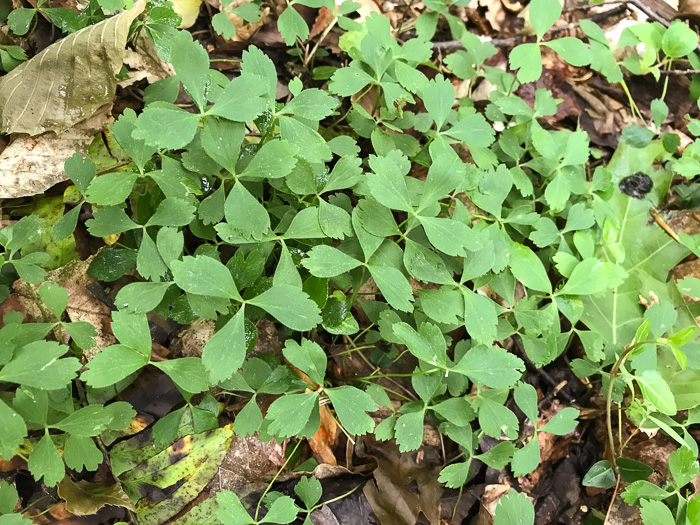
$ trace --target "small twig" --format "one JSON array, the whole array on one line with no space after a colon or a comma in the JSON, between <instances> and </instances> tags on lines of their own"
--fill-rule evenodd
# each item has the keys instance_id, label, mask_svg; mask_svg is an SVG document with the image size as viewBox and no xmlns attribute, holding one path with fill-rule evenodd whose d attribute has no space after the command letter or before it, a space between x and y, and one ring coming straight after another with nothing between
<instances>
[{"instance_id":1,"label":"small twig","mask_svg":"<svg viewBox=\"0 0 700 525\"><path fill-rule=\"evenodd\" d=\"M670 70L660 70L661 76L680 76L689 75L700 74L700 70L696 69L689 69L685 70L679 69L672 69Z\"/></svg>"},{"instance_id":2,"label":"small twig","mask_svg":"<svg viewBox=\"0 0 700 525\"><path fill-rule=\"evenodd\" d=\"M580 5L563 10L564 13L568 12L579 11L586 11L597 7L609 5L613 5L627 3L631 0L604 0L604 1L593 4Z\"/></svg>"}]
</instances>

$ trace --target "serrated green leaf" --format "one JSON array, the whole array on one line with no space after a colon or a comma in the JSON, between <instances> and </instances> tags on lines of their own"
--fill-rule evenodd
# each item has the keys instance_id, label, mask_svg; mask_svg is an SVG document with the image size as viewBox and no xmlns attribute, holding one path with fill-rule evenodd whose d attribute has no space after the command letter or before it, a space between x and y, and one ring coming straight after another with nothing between
<instances>
[{"instance_id":1,"label":"serrated green leaf","mask_svg":"<svg viewBox=\"0 0 700 525\"><path fill-rule=\"evenodd\" d=\"M543 432L548 432L557 435L565 435L571 433L577 425L579 423L575 420L579 415L579 411L571 407L567 407L559 412L542 427L539 430Z\"/></svg>"},{"instance_id":2,"label":"serrated green leaf","mask_svg":"<svg viewBox=\"0 0 700 525\"><path fill-rule=\"evenodd\" d=\"M480 345L469 350L451 370L457 373L465 375L476 383L494 388L507 388L515 384L520 378L524 370L524 364L521 359L500 347Z\"/></svg>"},{"instance_id":3,"label":"serrated green leaf","mask_svg":"<svg viewBox=\"0 0 700 525\"><path fill-rule=\"evenodd\" d=\"M241 307L234 317L230 320L205 344L202 354L202 362L214 384L229 378L244 363L246 348L244 307Z\"/></svg>"},{"instance_id":4,"label":"serrated green leaf","mask_svg":"<svg viewBox=\"0 0 700 525\"><path fill-rule=\"evenodd\" d=\"M525 494L518 493L512 488L506 496L502 496L495 510L493 521L494 525L534 525L535 514L533 505Z\"/></svg>"},{"instance_id":5,"label":"serrated green leaf","mask_svg":"<svg viewBox=\"0 0 700 525\"><path fill-rule=\"evenodd\" d=\"M60 455L47 430L44 435L34 448L29 456L27 463L30 471L35 480L41 480L42 476L45 484L50 487L54 486L65 477L65 469L63 460Z\"/></svg>"},{"instance_id":6,"label":"serrated green leaf","mask_svg":"<svg viewBox=\"0 0 700 525\"><path fill-rule=\"evenodd\" d=\"M182 261L173 261L171 268L175 283L186 292L200 295L217 297L227 299L241 299L230 271L220 262L210 257L200 255L195 257L184 257Z\"/></svg>"},{"instance_id":7,"label":"serrated green leaf","mask_svg":"<svg viewBox=\"0 0 700 525\"><path fill-rule=\"evenodd\" d=\"M393 325L393 329L394 333L399 340L408 347L409 351L419 359L438 367L445 367L447 358L446 353L446 346L445 339L440 329L435 325L428 323L422 323L419 327L418 333L407 323L401 322Z\"/></svg>"},{"instance_id":8,"label":"serrated green leaf","mask_svg":"<svg viewBox=\"0 0 700 525\"><path fill-rule=\"evenodd\" d=\"M172 359L153 363L153 365L167 374L177 386L186 391L192 393L199 393L208 390L211 383L209 379L209 375L205 369L203 364L203 360L195 357L182 357L184 358Z\"/></svg>"},{"instance_id":9,"label":"serrated green leaf","mask_svg":"<svg viewBox=\"0 0 700 525\"><path fill-rule=\"evenodd\" d=\"M318 385L322 385L326 374L327 358L325 353L318 344L303 338L301 345L295 341L287 339L283 353L286 359L294 366L309 376L312 381Z\"/></svg>"},{"instance_id":10,"label":"serrated green leaf","mask_svg":"<svg viewBox=\"0 0 700 525\"><path fill-rule=\"evenodd\" d=\"M94 388L103 388L115 384L148 364L149 358L141 353L125 345L113 345L104 349L91 360L88 365L88 370L81 374L81 379Z\"/></svg>"},{"instance_id":11,"label":"serrated green leaf","mask_svg":"<svg viewBox=\"0 0 700 525\"><path fill-rule=\"evenodd\" d=\"M267 211L263 205L247 190L243 184L239 182L234 185L225 201L225 211L226 221L236 230L246 237L251 237L258 239L270 230L270 218Z\"/></svg>"},{"instance_id":12,"label":"serrated green leaf","mask_svg":"<svg viewBox=\"0 0 700 525\"><path fill-rule=\"evenodd\" d=\"M370 395L363 391L351 386L340 386L342 387L330 388L324 390L333 404L333 407L340 422L346 430L353 435L363 435L370 432L374 429L375 425L374 420L366 413L377 410L377 406Z\"/></svg>"},{"instance_id":13,"label":"serrated green leaf","mask_svg":"<svg viewBox=\"0 0 700 525\"><path fill-rule=\"evenodd\" d=\"M515 452L511 463L511 467L515 476L519 476L528 474L534 471L540 463L540 449L537 437L535 436L524 446Z\"/></svg>"},{"instance_id":14,"label":"serrated green leaf","mask_svg":"<svg viewBox=\"0 0 700 525\"><path fill-rule=\"evenodd\" d=\"M313 409L318 407L318 393L314 392L308 392L308 393L285 395L279 398L272 403L267 411L266 420L270 421L268 429L269 433L280 438L285 438L298 435L304 428L312 414Z\"/></svg>"},{"instance_id":15,"label":"serrated green leaf","mask_svg":"<svg viewBox=\"0 0 700 525\"><path fill-rule=\"evenodd\" d=\"M135 139L141 140L154 147L173 150L181 149L188 145L194 138L198 128L200 119L199 115L188 112L171 104L163 102L154 102L145 108L137 120L135 129L132 135Z\"/></svg>"},{"instance_id":16,"label":"serrated green leaf","mask_svg":"<svg viewBox=\"0 0 700 525\"><path fill-rule=\"evenodd\" d=\"M0 400L0 457L8 461L15 455L15 451L24 440L24 438L27 434L27 428L23 418L7 405L4 401Z\"/></svg>"},{"instance_id":17,"label":"serrated green leaf","mask_svg":"<svg viewBox=\"0 0 700 525\"><path fill-rule=\"evenodd\" d=\"M301 289L291 285L281 284L276 285L259 295L248 301L252 305L260 307L286 326L294 330L302 331L311 330L321 322L319 307ZM289 305L295 305L293 309L289 309Z\"/></svg>"},{"instance_id":18,"label":"serrated green leaf","mask_svg":"<svg viewBox=\"0 0 700 525\"><path fill-rule=\"evenodd\" d=\"M16 350L11 361L0 370L0 381L12 382L44 390L55 390L65 387L76 375L81 366L80 362L74 357L60 358L67 352L68 348L55 342L43 341L35 341Z\"/></svg>"}]
</instances>

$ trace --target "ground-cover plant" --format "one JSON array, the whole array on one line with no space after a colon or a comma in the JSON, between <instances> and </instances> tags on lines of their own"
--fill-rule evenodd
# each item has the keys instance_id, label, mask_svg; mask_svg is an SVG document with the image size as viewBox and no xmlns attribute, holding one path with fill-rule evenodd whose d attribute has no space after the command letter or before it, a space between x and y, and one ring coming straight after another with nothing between
<instances>
[{"instance_id":1,"label":"ground-cover plant","mask_svg":"<svg viewBox=\"0 0 700 525\"><path fill-rule=\"evenodd\" d=\"M698 523L700 505L683 490L697 472L697 446L688 429L697 422L700 391L695 326L698 307L681 295L700 296L697 280L669 281L670 268L699 247L694 236L671 237L648 214L663 207L675 174L691 179L700 172L695 142L678 155L679 137L660 128L668 113L665 78L648 121L632 99L622 72L656 75L681 58L695 64L697 35L681 22L639 24L624 31L618 46L644 46L645 52L619 62L598 25L584 20L585 38L543 39L562 11L557 0L533 0L529 16L537 41L518 45L510 54L512 73L486 65L497 49L464 30L445 5L432 3L416 23L417 36L399 43L387 18L374 13L361 24L343 18L355 6L342 4L335 21L344 31L339 46L350 58L348 66L290 80L288 100L276 102L278 70L258 47L244 51L234 80L211 68L207 51L186 31L173 31L178 19L166 6L150 6L151 19L139 22L177 73L146 88L143 112L126 109L109 129L116 154L132 162L100 175L93 159L75 155L64 166L73 185L66 190L67 213L51 226L33 214L0 231L4 293L18 277L28 284L44 322L22 324L17 314L6 314L0 334L0 457L24 456L35 479L53 487L65 477L66 469L95 471L109 453L113 472L135 504L140 496L134 484L151 472L141 464L185 436L196 435L207 443L230 443L231 429L218 429L219 402L235 395L246 402L235 417L233 433L277 440L312 438L329 407L349 440L371 432L380 440L394 439L403 453L421 447L426 421L459 447L438 478L450 489L469 483L474 459L520 477L540 464L539 433L568 434L577 426L578 409L568 406L542 424L536 389L524 379L526 362L542 368L567 353L577 376L602 379L612 462L597 462L583 483L602 488L629 481L622 498L641 507L645 523ZM536 90L532 107L516 94L520 86L541 76L541 54L551 49L573 66L588 66L625 90L636 122L625 129L613 158L601 165L585 131L550 130L543 117L555 114L559 102L547 89ZM112 282L134 268L139 278L117 292L111 330L119 341L86 360L82 352L92 345L93 327L64 321L67 293L45 277L49 257L37 248L42 232L50 229L56 242L70 238L84 210L92 213L84 225L91 236L109 241L89 271L94 278ZM107 450L135 413L118 395L148 366L157 367L175 382L185 404L153 424L154 455L134 461L118 446ZM678 442L664 488L647 483L648 468L624 457L625 443L615 442L612 404L618 405L641 430L661 429ZM223 492L216 498L222 523L289 523L299 515L306 519L320 501L320 485L313 478L294 488L303 509L290 497L271 491L262 500L269 513L251 516L235 494ZM217 330L197 357L153 360L147 313L184 325L202 319L215 320ZM364 355L376 373L337 382L328 373L328 347L335 342ZM445 58L442 73L433 72L431 37L440 14L465 47ZM265 316L277 322L284 341L283 354L246 357L258 336L253 322ZM447 72L474 85L486 81L493 87L486 106L456 96ZM510 523L508 515L535 520L528 498L514 493L501 501L494 523ZM389 370L395 362L409 363L411 396L388 389L381 379L400 375ZM279 28L288 44L306 36L291 6L281 15ZM176 103L180 84L191 100L188 110ZM391 413L377 425L371 415L381 405ZM486 436L501 441L491 449L479 447ZM136 514L147 523L152 509L141 506ZM533 423L526 435L518 412ZM691 119L689 132L700 132L697 121Z\"/></svg>"}]
</instances>

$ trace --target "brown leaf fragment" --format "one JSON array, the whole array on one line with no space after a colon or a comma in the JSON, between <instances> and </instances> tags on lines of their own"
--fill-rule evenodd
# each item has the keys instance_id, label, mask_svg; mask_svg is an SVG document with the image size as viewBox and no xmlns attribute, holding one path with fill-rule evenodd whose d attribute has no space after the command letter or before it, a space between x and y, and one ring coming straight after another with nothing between
<instances>
[{"instance_id":1,"label":"brown leaf fragment","mask_svg":"<svg viewBox=\"0 0 700 525\"><path fill-rule=\"evenodd\" d=\"M104 21L87 27L56 42L0 79L0 130L4 133L24 133L36 135L49 131L63 131L88 118L99 108L113 100L117 84L116 74L121 70L129 28L132 22L145 8L145 0L137 0L131 9Z\"/></svg>"},{"instance_id":2,"label":"brown leaf fragment","mask_svg":"<svg viewBox=\"0 0 700 525\"><path fill-rule=\"evenodd\" d=\"M58 495L66 501L66 509L73 514L82 516L94 514L101 508L106 505L121 506L133 511L135 510L134 505L118 483L111 484L95 483L91 483L87 481L81 481L73 482L68 475L58 485Z\"/></svg>"},{"instance_id":3,"label":"brown leaf fragment","mask_svg":"<svg viewBox=\"0 0 700 525\"><path fill-rule=\"evenodd\" d=\"M68 179L63 167L65 160L75 153L86 155L95 136L114 120L109 113L111 106L105 106L89 119L62 133L49 132L35 137L24 135L18 136L0 155L0 198L16 198L40 194L56 184Z\"/></svg>"}]
</instances>

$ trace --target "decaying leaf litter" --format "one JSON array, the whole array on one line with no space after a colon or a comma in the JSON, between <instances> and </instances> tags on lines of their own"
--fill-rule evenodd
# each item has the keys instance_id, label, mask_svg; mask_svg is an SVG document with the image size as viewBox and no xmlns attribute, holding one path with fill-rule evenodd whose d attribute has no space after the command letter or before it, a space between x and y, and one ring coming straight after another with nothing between
<instances>
[{"instance_id":1,"label":"decaying leaf litter","mask_svg":"<svg viewBox=\"0 0 700 525\"><path fill-rule=\"evenodd\" d=\"M93 475L66 477L55 490L26 480L27 464L20 458L2 462L2 479L11 479L21 494L21 504L36 523L103 523L138 518L138 523L216 523L215 493L233 489L243 501L254 505L275 477L275 489L291 497L302 472L313 472L321 481L325 500L338 499L311 512L312 523L493 523L493 513L501 497L514 488L537 502L535 523L583 523L591 509L605 509L611 492L580 486L584 475L599 458L610 458L603 417L606 408L597 383L576 378L563 357L542 369L530 361L519 337L505 339L504 346L527 364L526 380L534 389L540 413L534 422L513 403L523 440L537 439L541 461L531 473L522 476L475 460L473 481L462 490L448 489L438 482L439 470L459 455L459 444L448 442L427 419L419 451L400 453L394 442L382 442L369 435L348 439L327 406L321 407L319 432L301 444L262 442L255 436L235 436L230 423L246 404L231 396L226 402L216 430L195 433L197 417L217 417L217 401L210 395L185 407L173 381L151 366L118 399L130 402L138 414L126 430L110 430L102 441L110 450L111 470L105 466ZM67 176L59 168L73 152L92 153L100 173L126 161L113 157L109 135L101 135L114 118L98 113L96 128L83 125L101 106L110 105L113 117L142 107L149 58L133 59L128 65L146 72L129 85L118 87L114 75L121 70L129 25L145 7L138 1L129 11L101 23L114 29L115 39L91 41L99 24L68 37L58 46L44 46L61 35L40 17L34 38L24 43L29 54L48 58L27 62L0 79L3 130L13 135L0 155L0 188L3 192L3 222L11 223L23 208L57 206L48 200L63 193ZM536 103L536 89L546 88L563 101L554 114L543 117L552 129L575 129L580 126L605 159L631 117L624 91L603 82L594 72L572 67L547 50L542 57L545 73L534 85L524 84L517 93L530 107ZM134 272L110 281L108 275L119 263L131 270L135 261L110 261L98 272L101 251L118 240L107 234L100 244L83 232L88 209L76 217L80 228L67 244L50 246L57 268L45 278L69 289L68 320L90 322L100 338L94 352L116 342L109 320L119 289L138 278ZM227 22L210 17L223 3L205 4L191 30L204 43L216 69L235 76L242 50L251 44L263 50L278 67L277 101L289 100L289 81L298 75L298 62L290 60L275 21L283 6L267 6L253 24L235 13L236 1L223 13L235 28L235 39L218 37L211 26ZM488 65L507 69L507 52L532 33L523 4L488 0L453 6L450 12L499 49ZM641 255L624 263L643 270L645 278L663 281L670 270L682 277L697 276L692 259L677 265L685 254L663 231L649 229L648 215L640 213L630 218L627 251ZM612 34L636 18L669 24L679 12L692 21L698 14L694 7L632 2L628 5L568 6L551 35L577 35L579 17L591 17ZM214 329L209 322L180 323L149 317L153 360L200 356ZM367 350L352 350L353 341L346 337L326 346L332 383L342 385L357 377L377 375L377 366ZM298 14L311 30L301 55L319 42L325 56L315 55L315 65L337 66L346 61L334 30L326 31L328 16L323 10L299 5ZM441 62L448 52L461 47L441 20L434 41L434 63L442 65L459 97L469 96L477 105L487 103L490 87L486 81L474 87L457 73L457 60ZM663 479L673 442L661 432L649 437L626 421L631 458L654 466L655 475ZM693 87L685 74L673 74L668 97L669 110L662 127L686 137L684 115L695 111L686 93ZM414 25L423 3L361 2L360 17L380 11L397 27ZM642 285L618 294L585 298L606 315L582 321L592 323L616 318L617 300L633 303L659 301ZM270 321L262 318L249 330L258 333L251 358L269 352L282 356L284 334ZM28 319L39 319L45 314L32 305L30 285L19 281L3 304L3 312L19 311ZM190 430L173 442L152 444L149 425L179 410L181 426ZM576 430L563 436L532 431L572 406L581 412ZM413 398L410 379L398 376L377 380L388 389L404 394L390 399L394 406ZM628 86L643 113L653 99L647 77L634 77ZM641 523L638 511L617 498L610 523ZM660 246L671 252L665 267L645 267L643 255ZM638 324L630 320L629 326L611 327L611 339L633 340ZM381 368L383 374L410 374L416 364L406 359ZM292 472L287 447L295 447L295 464L314 458L320 465ZM696 234L697 221L691 211L683 224L670 224L677 232ZM479 452L486 454L500 444L499 439L486 437ZM377 423L393 413L388 406L371 414ZM371 93L357 102L368 112L373 112ZM102 81L81 72L98 66ZM362 328L371 323L360 310L356 316ZM363 291L369 299L380 290L370 284ZM178 99L185 108L193 104L182 92ZM47 153L30 156L41 143ZM633 236L640 231L650 232L641 240ZM63 264L77 255L83 262ZM264 410L274 399L260 400ZM580 349L571 348L571 356L581 355ZM41 111L35 111L34 101L41 101Z\"/></svg>"}]
</instances>

